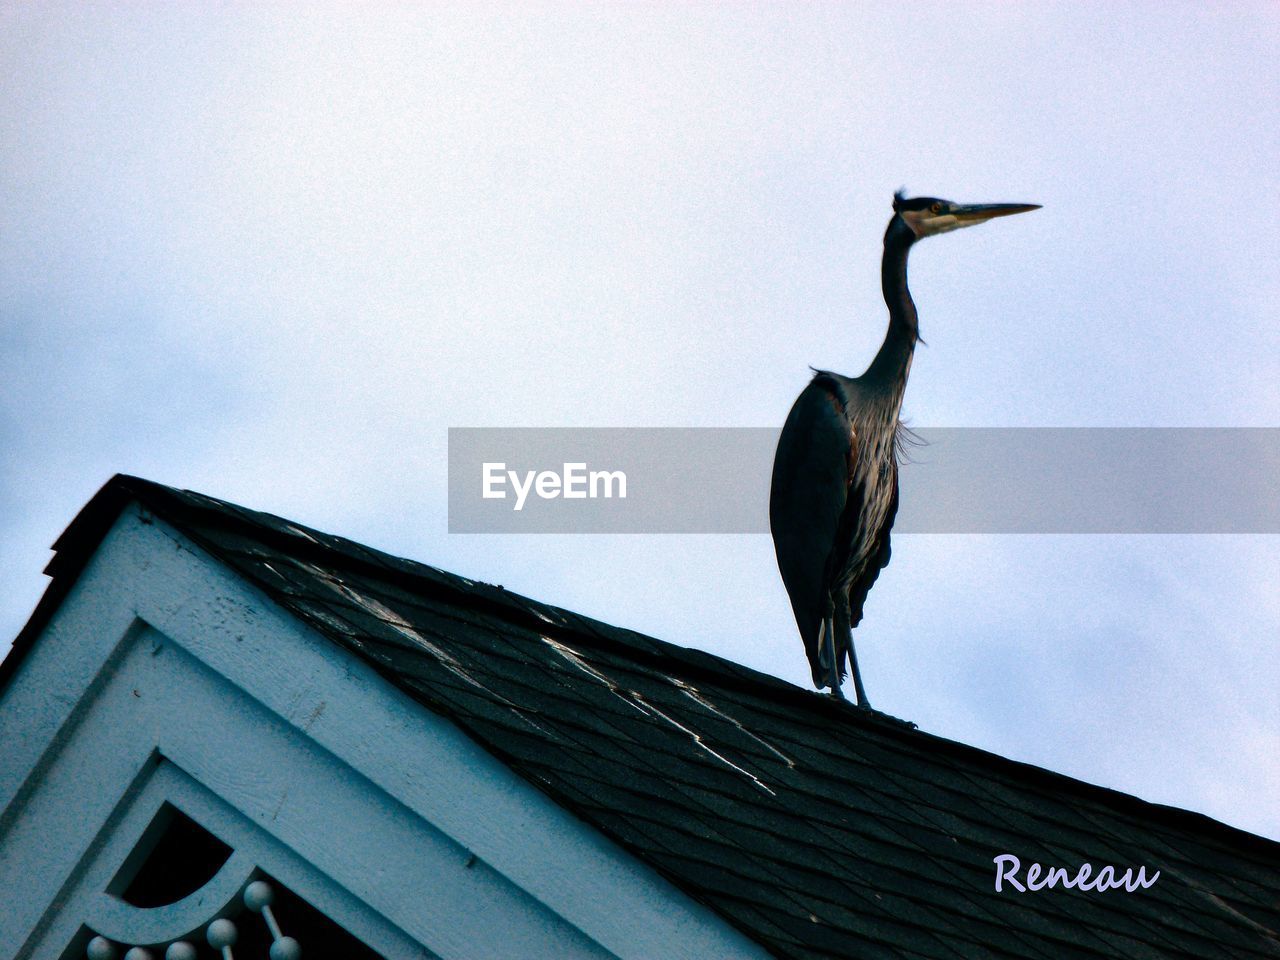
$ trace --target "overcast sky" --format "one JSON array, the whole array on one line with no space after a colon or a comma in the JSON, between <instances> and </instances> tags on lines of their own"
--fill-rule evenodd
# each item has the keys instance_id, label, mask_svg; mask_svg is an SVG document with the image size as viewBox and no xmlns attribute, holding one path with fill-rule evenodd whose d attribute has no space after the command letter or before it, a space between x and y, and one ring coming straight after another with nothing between
<instances>
[{"instance_id":1,"label":"overcast sky","mask_svg":"<svg viewBox=\"0 0 1280 960\"><path fill-rule=\"evenodd\" d=\"M859 374L884 334L878 250L895 188L967 201L1037 201L1043 211L928 241L913 252L911 278L924 332L904 408L916 426L1280 426L1280 9L1274 4L927 4L320 6L0 3L0 18L0 649L19 629L43 589L48 546L103 481L122 471L240 502L687 646L699 647L807 686L808 670L767 536L450 536L446 529L446 429L451 426L779 426L812 365ZM856 639L872 703L931 732L1280 838L1280 536L898 536Z\"/></svg>"}]
</instances>

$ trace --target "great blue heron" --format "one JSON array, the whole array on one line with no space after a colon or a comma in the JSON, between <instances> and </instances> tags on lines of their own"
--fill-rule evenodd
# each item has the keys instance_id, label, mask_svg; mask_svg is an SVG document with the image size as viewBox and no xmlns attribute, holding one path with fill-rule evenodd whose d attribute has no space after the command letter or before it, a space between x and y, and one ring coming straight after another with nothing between
<instances>
[{"instance_id":1,"label":"great blue heron","mask_svg":"<svg viewBox=\"0 0 1280 960\"><path fill-rule=\"evenodd\" d=\"M866 372L855 379L819 369L797 399L783 428L774 460L770 504L770 522L778 564L810 662L814 684L840 698L847 660L853 676L858 706L869 707L853 647L852 630L861 621L865 597L890 557L890 533L898 505L898 448L901 436L900 409L919 329L917 313L907 286L907 258L913 243L922 238L1039 208L1032 204L964 205L930 197L908 199L897 193L884 239L882 287L890 318L885 340Z\"/></svg>"}]
</instances>

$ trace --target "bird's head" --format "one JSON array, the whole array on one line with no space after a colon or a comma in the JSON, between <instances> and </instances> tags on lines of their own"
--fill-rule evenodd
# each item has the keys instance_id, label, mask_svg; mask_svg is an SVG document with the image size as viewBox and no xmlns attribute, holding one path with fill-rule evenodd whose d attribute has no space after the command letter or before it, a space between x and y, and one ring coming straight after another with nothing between
<instances>
[{"instance_id":1,"label":"bird's head","mask_svg":"<svg viewBox=\"0 0 1280 960\"><path fill-rule=\"evenodd\" d=\"M894 198L893 207L896 215L911 231L917 239L976 225L994 218L1040 209L1038 204L960 204L950 201L932 197L905 198L899 191Z\"/></svg>"}]
</instances>

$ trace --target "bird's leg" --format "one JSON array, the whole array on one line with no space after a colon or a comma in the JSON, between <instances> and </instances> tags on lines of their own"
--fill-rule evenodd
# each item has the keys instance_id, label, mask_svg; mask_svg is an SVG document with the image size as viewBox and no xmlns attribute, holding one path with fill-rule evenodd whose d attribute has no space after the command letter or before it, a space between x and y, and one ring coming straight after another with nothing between
<instances>
[{"instance_id":1,"label":"bird's leg","mask_svg":"<svg viewBox=\"0 0 1280 960\"><path fill-rule=\"evenodd\" d=\"M820 666L825 669L828 675L828 685L833 696L839 699L844 699L840 684L839 667L836 661L834 636L834 605L828 597L825 614L821 622L818 639L818 658Z\"/></svg>"},{"instance_id":2,"label":"bird's leg","mask_svg":"<svg viewBox=\"0 0 1280 960\"><path fill-rule=\"evenodd\" d=\"M844 700L845 699L841 686L841 679L839 673L839 668L835 661L834 648L834 643L832 640L831 659L829 678L829 685L832 695L838 699Z\"/></svg>"},{"instance_id":3,"label":"bird's leg","mask_svg":"<svg viewBox=\"0 0 1280 960\"><path fill-rule=\"evenodd\" d=\"M824 621L822 648L828 672L828 683L832 696L841 700L845 699L841 687L840 666L837 660L834 623L833 618L829 615Z\"/></svg>"},{"instance_id":4,"label":"bird's leg","mask_svg":"<svg viewBox=\"0 0 1280 960\"><path fill-rule=\"evenodd\" d=\"M870 710L871 708L864 688L861 679L856 656L856 652L852 638L850 636L849 653L849 658L854 685L857 705L862 708Z\"/></svg>"},{"instance_id":5,"label":"bird's leg","mask_svg":"<svg viewBox=\"0 0 1280 960\"><path fill-rule=\"evenodd\" d=\"M857 662L852 630L849 598L847 593L839 599L835 612L834 626L847 640L848 657L853 678L857 705L865 709L871 709L870 705L863 687Z\"/></svg>"}]
</instances>

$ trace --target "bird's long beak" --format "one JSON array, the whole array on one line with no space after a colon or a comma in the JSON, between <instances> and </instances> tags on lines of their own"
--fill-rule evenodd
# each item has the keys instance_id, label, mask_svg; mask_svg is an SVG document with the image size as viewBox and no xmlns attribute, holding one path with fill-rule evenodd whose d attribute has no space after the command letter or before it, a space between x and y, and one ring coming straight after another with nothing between
<instances>
[{"instance_id":1,"label":"bird's long beak","mask_svg":"<svg viewBox=\"0 0 1280 960\"><path fill-rule=\"evenodd\" d=\"M983 204L955 205L947 212L964 226L973 225L995 218L1032 211L1041 208L1039 204L1004 204Z\"/></svg>"}]
</instances>

